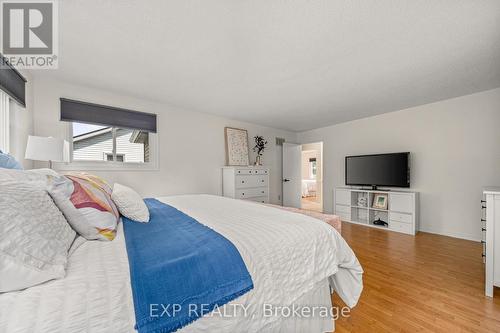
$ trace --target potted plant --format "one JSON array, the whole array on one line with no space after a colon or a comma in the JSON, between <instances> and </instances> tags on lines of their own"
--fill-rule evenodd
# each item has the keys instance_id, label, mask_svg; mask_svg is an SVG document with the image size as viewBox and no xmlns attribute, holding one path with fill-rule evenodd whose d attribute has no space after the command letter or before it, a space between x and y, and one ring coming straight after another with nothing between
<instances>
[{"instance_id":1,"label":"potted plant","mask_svg":"<svg viewBox=\"0 0 500 333\"><path fill-rule=\"evenodd\" d=\"M253 151L257 153L255 164L257 166L262 165L261 158L268 142L261 136L258 135L254 137L255 145L253 148Z\"/></svg>"}]
</instances>

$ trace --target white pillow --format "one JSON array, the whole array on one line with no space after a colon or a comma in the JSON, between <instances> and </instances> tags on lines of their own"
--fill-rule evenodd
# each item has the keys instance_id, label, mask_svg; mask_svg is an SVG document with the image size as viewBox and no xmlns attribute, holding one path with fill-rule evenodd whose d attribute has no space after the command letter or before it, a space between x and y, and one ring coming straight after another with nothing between
<instances>
[{"instance_id":1,"label":"white pillow","mask_svg":"<svg viewBox=\"0 0 500 333\"><path fill-rule=\"evenodd\" d=\"M53 279L64 277L68 251L74 239L76 234L69 225L46 191L48 173L41 172L9 170L1 169L0 175L0 293L24 289Z\"/></svg>"},{"instance_id":2,"label":"white pillow","mask_svg":"<svg viewBox=\"0 0 500 333\"><path fill-rule=\"evenodd\" d=\"M149 222L150 217L148 208L139 194L130 188L120 184L115 183L113 189L111 197L114 202L118 208L119 212L124 216L134 221L139 222Z\"/></svg>"}]
</instances>

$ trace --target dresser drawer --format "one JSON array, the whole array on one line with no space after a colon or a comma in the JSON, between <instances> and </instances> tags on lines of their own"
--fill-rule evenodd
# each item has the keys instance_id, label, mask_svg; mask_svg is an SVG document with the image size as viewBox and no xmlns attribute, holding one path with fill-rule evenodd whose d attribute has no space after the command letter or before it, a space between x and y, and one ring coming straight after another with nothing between
<instances>
[{"instance_id":1,"label":"dresser drawer","mask_svg":"<svg viewBox=\"0 0 500 333\"><path fill-rule=\"evenodd\" d=\"M257 202L262 203L268 203L269 201L268 197L266 196L262 197L256 197L244 199L244 200Z\"/></svg>"},{"instance_id":2,"label":"dresser drawer","mask_svg":"<svg viewBox=\"0 0 500 333\"><path fill-rule=\"evenodd\" d=\"M390 220L389 223L389 229L395 231L409 234L413 234L412 226L411 224L398 222L399 221Z\"/></svg>"},{"instance_id":3,"label":"dresser drawer","mask_svg":"<svg viewBox=\"0 0 500 333\"><path fill-rule=\"evenodd\" d=\"M236 175L265 175L269 174L269 171L266 169L236 169Z\"/></svg>"},{"instance_id":4,"label":"dresser drawer","mask_svg":"<svg viewBox=\"0 0 500 333\"><path fill-rule=\"evenodd\" d=\"M268 185L268 175L241 175L236 176L236 188L238 189L256 187L263 187Z\"/></svg>"},{"instance_id":5,"label":"dresser drawer","mask_svg":"<svg viewBox=\"0 0 500 333\"><path fill-rule=\"evenodd\" d=\"M402 213L390 212L390 219L394 221L399 222L411 224L412 222L412 215Z\"/></svg>"},{"instance_id":6,"label":"dresser drawer","mask_svg":"<svg viewBox=\"0 0 500 333\"><path fill-rule=\"evenodd\" d=\"M236 198L239 199L253 198L254 197L266 196L268 195L268 191L267 187L264 187L260 188L256 188L240 189L236 191Z\"/></svg>"},{"instance_id":7,"label":"dresser drawer","mask_svg":"<svg viewBox=\"0 0 500 333\"><path fill-rule=\"evenodd\" d=\"M335 211L337 215L340 213L350 213L351 209L350 206L336 205L336 209Z\"/></svg>"},{"instance_id":8,"label":"dresser drawer","mask_svg":"<svg viewBox=\"0 0 500 333\"><path fill-rule=\"evenodd\" d=\"M249 175L254 174L254 170L250 169L236 169L236 175Z\"/></svg>"}]
</instances>

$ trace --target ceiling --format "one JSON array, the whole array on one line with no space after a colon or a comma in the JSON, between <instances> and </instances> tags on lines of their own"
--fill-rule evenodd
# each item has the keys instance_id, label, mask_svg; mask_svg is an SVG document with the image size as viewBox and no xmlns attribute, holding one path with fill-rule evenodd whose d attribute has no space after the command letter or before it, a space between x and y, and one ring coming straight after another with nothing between
<instances>
[{"instance_id":1,"label":"ceiling","mask_svg":"<svg viewBox=\"0 0 500 333\"><path fill-rule=\"evenodd\" d=\"M188 110L199 111L292 131L303 131L489 89L500 87L500 1L496 0L331 0L327 1L225 0L180 0L176 1L154 0L59 0L60 44L59 69L54 71L35 71L34 76L52 76L63 80L166 103Z\"/></svg>"}]
</instances>

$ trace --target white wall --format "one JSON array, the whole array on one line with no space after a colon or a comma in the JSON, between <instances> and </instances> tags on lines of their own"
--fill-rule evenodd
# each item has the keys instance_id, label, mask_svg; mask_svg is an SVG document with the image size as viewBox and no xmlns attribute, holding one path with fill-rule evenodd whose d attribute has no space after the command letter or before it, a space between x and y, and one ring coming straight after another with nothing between
<instances>
[{"instance_id":1,"label":"white wall","mask_svg":"<svg viewBox=\"0 0 500 333\"><path fill-rule=\"evenodd\" d=\"M68 124L59 121L60 104L58 98L63 97L136 110L158 114L160 169L156 171L128 171L92 172L105 178L111 183L118 182L131 186L144 196L155 196L190 193L203 193L220 194L222 190L221 181L221 167L225 164L224 127L228 126L247 129L249 134L249 145L253 147L253 135L263 135L269 142L269 148L264 152L263 163L271 169L270 200L278 204L278 198L281 194L281 148L275 146L275 137L282 137L289 141L296 141L295 133L260 126L196 112L187 111L170 106L114 93L66 83L47 78L36 77L35 83L34 106L34 131L36 135L45 136L66 137ZM250 160L255 161L255 154L251 151ZM47 164L35 163L39 167Z\"/></svg>"},{"instance_id":2,"label":"white wall","mask_svg":"<svg viewBox=\"0 0 500 333\"><path fill-rule=\"evenodd\" d=\"M10 126L9 130L10 142L10 154L16 158L23 166L24 168L29 169L33 167L33 161L24 159L26 146L28 135L33 134L33 85L32 78L27 72L22 72L23 76L29 81L26 85L26 109L13 101L10 102L10 110L9 114L10 118Z\"/></svg>"},{"instance_id":3,"label":"white wall","mask_svg":"<svg viewBox=\"0 0 500 333\"><path fill-rule=\"evenodd\" d=\"M480 212L481 188L486 185L500 185L500 88L492 90L390 113L300 133L298 137L300 143L323 141L323 165L324 205L326 211L331 212L333 208L333 187L344 185L344 157L348 155L390 152L410 151L412 155L411 168L411 185L413 190L420 192L420 229L423 231L476 240L480 240Z\"/></svg>"},{"instance_id":4,"label":"white wall","mask_svg":"<svg viewBox=\"0 0 500 333\"><path fill-rule=\"evenodd\" d=\"M333 212L333 187L344 185L344 156L352 154L406 151L412 152L412 189L420 192L421 230L468 239L480 239L479 227L481 188L486 185L500 185L500 89L475 94L305 132L299 134L241 122L196 112L187 111L171 106L95 89L37 77L34 81L34 134L43 136L66 137L68 124L59 121L59 98L64 97L128 108L159 114L159 129L160 169L156 171L133 171L93 172L104 177L110 182L120 182L130 185L146 196L155 196L188 193L221 193L221 167L225 160L223 130L225 126L245 128L249 131L250 147L253 135L262 134L271 143L263 158L264 164L271 168L271 201L277 204L281 191L281 148L275 146L275 136L284 137L287 141L306 143L323 141L323 191L325 212ZM15 153L24 155L24 142L29 130L29 126L17 131L21 133ZM26 125L30 123L29 119L18 123ZM251 151L251 161L256 156ZM29 118L29 113L20 114Z\"/></svg>"}]
</instances>

